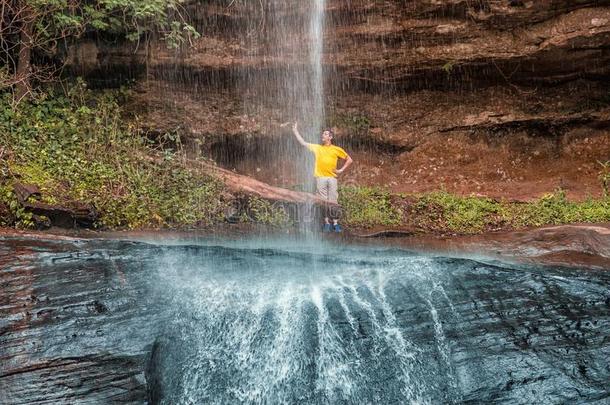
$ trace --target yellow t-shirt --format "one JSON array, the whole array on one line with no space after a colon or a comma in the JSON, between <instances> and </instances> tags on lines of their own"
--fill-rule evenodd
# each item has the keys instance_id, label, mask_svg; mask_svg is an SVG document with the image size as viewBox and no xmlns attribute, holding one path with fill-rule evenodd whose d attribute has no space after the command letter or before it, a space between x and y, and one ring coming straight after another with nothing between
<instances>
[{"instance_id":1,"label":"yellow t-shirt","mask_svg":"<svg viewBox=\"0 0 610 405\"><path fill-rule=\"evenodd\" d=\"M337 161L339 158L344 159L349 155L340 147L333 145L328 146L308 143L307 148L315 154L315 164L314 177L335 177L337 176L334 171L337 165Z\"/></svg>"}]
</instances>

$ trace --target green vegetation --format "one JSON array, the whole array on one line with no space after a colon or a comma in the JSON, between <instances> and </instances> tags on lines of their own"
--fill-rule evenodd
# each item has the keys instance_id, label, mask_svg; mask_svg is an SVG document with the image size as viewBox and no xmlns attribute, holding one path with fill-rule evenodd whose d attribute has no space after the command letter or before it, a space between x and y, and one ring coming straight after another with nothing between
<instances>
[{"instance_id":1,"label":"green vegetation","mask_svg":"<svg viewBox=\"0 0 610 405\"><path fill-rule=\"evenodd\" d=\"M383 225L387 226L400 225L402 220L402 210L398 205L392 202L391 194L378 188L370 187L358 187L348 186L340 188L340 196L339 201L343 209L344 222L351 226L368 227L376 225Z\"/></svg>"},{"instance_id":2,"label":"green vegetation","mask_svg":"<svg viewBox=\"0 0 610 405\"><path fill-rule=\"evenodd\" d=\"M482 231L487 225L498 222L498 215L501 210L501 206L490 199L477 197L461 197L442 191L422 195L417 197L410 210L410 216L419 228L438 230L446 229L454 232L467 233L472 233Z\"/></svg>"},{"instance_id":3,"label":"green vegetation","mask_svg":"<svg viewBox=\"0 0 610 405\"><path fill-rule=\"evenodd\" d=\"M8 211L5 215L0 215L0 226L11 226L13 225L18 228L25 229L33 228L35 226L34 217L32 213L26 211L19 203L11 187L5 183L0 184L0 203L4 205Z\"/></svg>"},{"instance_id":4,"label":"green vegetation","mask_svg":"<svg viewBox=\"0 0 610 405\"><path fill-rule=\"evenodd\" d=\"M442 66L442 70L446 72L444 73L450 74L452 71L454 67L454 61L448 61Z\"/></svg>"},{"instance_id":5,"label":"green vegetation","mask_svg":"<svg viewBox=\"0 0 610 405\"><path fill-rule=\"evenodd\" d=\"M548 194L533 202L522 204L509 204L505 215L511 225L515 227L530 226L540 226L550 224L561 224L583 222L605 222L610 221L610 198L594 199L590 198L581 202L568 201L563 190L557 190L555 193Z\"/></svg>"},{"instance_id":6,"label":"green vegetation","mask_svg":"<svg viewBox=\"0 0 610 405\"><path fill-rule=\"evenodd\" d=\"M244 222L252 221L280 228L288 227L294 225L289 215L281 204L274 204L264 199L254 196L250 196L247 201L246 209L241 219Z\"/></svg>"},{"instance_id":7,"label":"green vegetation","mask_svg":"<svg viewBox=\"0 0 610 405\"><path fill-rule=\"evenodd\" d=\"M459 196L442 191L423 194L391 194L378 188L362 187L342 187L340 201L344 209L345 224L349 226L370 227L378 225L391 226L403 226L426 232L472 234L494 229L511 229L535 226L584 222L610 222L610 198L590 199L580 202L569 201L562 189L531 202L518 202L496 201L485 197Z\"/></svg>"},{"instance_id":8,"label":"green vegetation","mask_svg":"<svg viewBox=\"0 0 610 405\"><path fill-rule=\"evenodd\" d=\"M100 0L96 1L76 0L16 0L3 2L0 30L0 59L6 62L6 66L0 69L0 88L14 88L14 101L18 102L31 93L36 83L51 81L57 78L56 74L65 60L67 46L75 40L88 33L111 36L116 39L124 38L139 45L147 40L153 34L164 40L169 48L177 48L199 35L193 27L185 21L186 10L182 7L184 0ZM44 60L54 60L45 64Z\"/></svg>"},{"instance_id":9,"label":"green vegetation","mask_svg":"<svg viewBox=\"0 0 610 405\"><path fill-rule=\"evenodd\" d=\"M185 162L180 151L169 149L162 144L153 145L135 129L138 125L126 123L121 117L120 101L126 97L126 91L95 93L88 91L81 82L66 95L49 92L22 103L12 109L10 93L0 97L0 151L2 158L0 185L0 205L8 208L16 226L28 228L33 225L31 215L20 209L12 190L13 181L39 185L44 203L68 204L72 201L92 202L101 215L97 227L195 226L210 224L219 219L224 205L219 196L222 186L217 180L200 172Z\"/></svg>"},{"instance_id":10,"label":"green vegetation","mask_svg":"<svg viewBox=\"0 0 610 405\"><path fill-rule=\"evenodd\" d=\"M581 202L568 201L563 190L558 190L552 194L548 194L535 201L524 203L517 202L495 201L487 198L477 197L461 197L442 192L434 193L422 196L416 205L420 208L414 212L423 214L437 223L439 230L444 228L450 231L458 233L476 233L486 230L502 228L513 228L582 222L604 222L610 220L610 199L603 199L597 200L591 199ZM426 224L425 220L422 225Z\"/></svg>"}]
</instances>

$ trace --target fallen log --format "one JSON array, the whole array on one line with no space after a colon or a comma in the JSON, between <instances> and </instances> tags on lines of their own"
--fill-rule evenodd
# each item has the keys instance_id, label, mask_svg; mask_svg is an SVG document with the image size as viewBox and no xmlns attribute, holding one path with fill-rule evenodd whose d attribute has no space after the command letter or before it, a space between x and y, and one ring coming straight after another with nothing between
<instances>
[{"instance_id":1,"label":"fallen log","mask_svg":"<svg viewBox=\"0 0 610 405\"><path fill-rule=\"evenodd\" d=\"M34 200L40 200L41 196L41 191L37 185L15 182L13 185L13 190L20 205L27 211L34 215L33 219L39 227L45 228L51 225L66 228L85 227L89 228L93 226L98 217L98 212L92 204L76 201L69 202L61 205L57 204L49 204ZM43 217L49 218L46 222Z\"/></svg>"},{"instance_id":2,"label":"fallen log","mask_svg":"<svg viewBox=\"0 0 610 405\"><path fill-rule=\"evenodd\" d=\"M271 201L300 204L311 203L316 206L323 207L339 207L339 204L326 201L314 194L305 192L290 190L284 188L273 186L245 175L241 175L226 169L220 167L209 161L189 159L184 159L191 169L214 176L222 181L229 192L235 195L246 195L259 197ZM141 154L140 158L152 161L156 161L159 159Z\"/></svg>"},{"instance_id":3,"label":"fallen log","mask_svg":"<svg viewBox=\"0 0 610 405\"><path fill-rule=\"evenodd\" d=\"M98 213L93 205L76 201L69 203L69 206L48 204L37 202L28 202L21 204L26 210L36 215L48 217L53 226L68 228L82 227L91 228L94 224L98 217Z\"/></svg>"},{"instance_id":4,"label":"fallen log","mask_svg":"<svg viewBox=\"0 0 610 405\"><path fill-rule=\"evenodd\" d=\"M318 206L331 206L338 207L338 204L326 201L311 193L291 190L273 186L244 175L241 175L207 162L197 162L203 166L207 171L221 179L230 191L237 194L241 193L249 195L253 195L267 200L298 204L311 203Z\"/></svg>"}]
</instances>

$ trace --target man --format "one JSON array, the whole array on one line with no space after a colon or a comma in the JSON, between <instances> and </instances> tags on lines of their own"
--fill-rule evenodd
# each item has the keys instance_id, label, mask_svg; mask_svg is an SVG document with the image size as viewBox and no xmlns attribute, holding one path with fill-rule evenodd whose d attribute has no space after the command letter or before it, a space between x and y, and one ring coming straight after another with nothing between
<instances>
[{"instance_id":1,"label":"man","mask_svg":"<svg viewBox=\"0 0 610 405\"><path fill-rule=\"evenodd\" d=\"M333 136L333 131L329 129L323 131L321 137L322 145L307 143L303 138L298 131L297 123L295 122L293 126L293 132L299 143L309 149L315 156L315 164L314 175L316 179L317 195L322 199L332 203L338 204L338 190L337 175L342 173L351 165L353 161L349 155L341 148L332 144ZM324 232L329 232L333 230L338 233L342 230L337 218L333 218L333 223L331 227L329 210L327 206L325 217ZM340 170L336 168L338 159L346 159Z\"/></svg>"}]
</instances>

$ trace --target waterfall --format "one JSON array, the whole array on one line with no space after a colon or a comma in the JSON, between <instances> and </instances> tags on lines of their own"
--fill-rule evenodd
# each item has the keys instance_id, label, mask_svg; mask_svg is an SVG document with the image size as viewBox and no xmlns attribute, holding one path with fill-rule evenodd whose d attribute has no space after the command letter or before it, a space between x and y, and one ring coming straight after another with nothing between
<instances>
[{"instance_id":1,"label":"waterfall","mask_svg":"<svg viewBox=\"0 0 610 405\"><path fill-rule=\"evenodd\" d=\"M311 90L312 116L312 133L319 135L325 120L324 95L324 81L322 65L323 42L324 6L325 0L314 0L314 8L311 14L310 34L311 38L310 56L310 60L312 72L311 77Z\"/></svg>"},{"instance_id":2,"label":"waterfall","mask_svg":"<svg viewBox=\"0 0 610 405\"><path fill-rule=\"evenodd\" d=\"M243 35L248 47L249 68L242 73L243 102L245 115L262 123L264 129L273 141L268 152L282 156L288 161L293 162L290 172L280 174L291 180L286 180L285 185L289 187L294 186L312 191L313 182L312 171L313 160L308 151L292 141L290 131L292 124L296 119L299 123L299 131L308 142L318 143L321 131L325 121L324 96L324 75L322 66L325 0L316 0L304 2L280 0L269 0L257 6L251 5L252 16L249 20L249 26ZM285 123L283 129L276 126L280 122Z\"/></svg>"}]
</instances>

